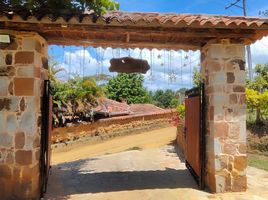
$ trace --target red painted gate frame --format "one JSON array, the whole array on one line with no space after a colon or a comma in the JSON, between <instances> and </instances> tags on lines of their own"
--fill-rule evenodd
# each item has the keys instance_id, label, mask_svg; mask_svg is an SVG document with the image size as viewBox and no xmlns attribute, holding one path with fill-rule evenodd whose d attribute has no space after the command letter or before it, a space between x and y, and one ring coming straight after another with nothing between
<instances>
[{"instance_id":1,"label":"red painted gate frame","mask_svg":"<svg viewBox=\"0 0 268 200\"><path fill-rule=\"evenodd\" d=\"M185 160L186 166L189 170L197 182L201 189L205 189L205 176L206 154L206 113L205 92L205 88L203 83L201 82L200 87L194 88L185 92L186 97L185 102L186 109L185 124L185 133L186 151ZM196 134L197 139L193 138Z\"/></svg>"}]
</instances>

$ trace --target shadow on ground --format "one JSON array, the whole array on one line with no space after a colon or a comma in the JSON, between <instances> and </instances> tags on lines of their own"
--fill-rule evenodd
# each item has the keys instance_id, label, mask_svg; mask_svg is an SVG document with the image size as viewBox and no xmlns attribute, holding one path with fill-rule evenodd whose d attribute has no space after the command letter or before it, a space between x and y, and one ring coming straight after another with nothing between
<instances>
[{"instance_id":1,"label":"shadow on ground","mask_svg":"<svg viewBox=\"0 0 268 200\"><path fill-rule=\"evenodd\" d=\"M107 158L103 157L101 158L86 159L60 164L53 166L48 186L48 194L46 195L46 199L68 199L68 196L79 194L88 194L105 193L121 191L146 190L149 189L165 189L188 188L199 189L196 183L193 179L188 170L184 167L184 163L179 163L182 167L174 169L174 168L165 167L161 169L151 170L153 169L131 170L126 169L122 170L108 170L110 169L114 169L112 165L117 165L116 160L109 166L105 166L105 170L96 171L92 166L92 162L97 162ZM175 159L179 159L177 155ZM176 152L176 149L172 150Z\"/></svg>"},{"instance_id":2,"label":"shadow on ground","mask_svg":"<svg viewBox=\"0 0 268 200\"><path fill-rule=\"evenodd\" d=\"M81 172L78 170L73 169L67 170L59 169L56 165L53 169L53 174L56 174L57 177L62 177L61 180L62 191L58 195L60 196L54 196L55 199L59 199L65 196L76 194L94 193L113 192L117 191L155 189L163 189L186 188L190 188L199 189L195 183L187 170L177 170L171 169L152 171L139 171L117 172L103 172L99 173L89 172Z\"/></svg>"}]
</instances>

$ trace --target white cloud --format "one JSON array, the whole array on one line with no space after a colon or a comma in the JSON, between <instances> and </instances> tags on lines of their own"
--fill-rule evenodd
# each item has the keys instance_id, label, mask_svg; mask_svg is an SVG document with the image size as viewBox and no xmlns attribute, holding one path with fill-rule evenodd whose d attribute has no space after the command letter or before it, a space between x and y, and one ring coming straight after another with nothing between
<instances>
[{"instance_id":1,"label":"white cloud","mask_svg":"<svg viewBox=\"0 0 268 200\"><path fill-rule=\"evenodd\" d=\"M88 48L84 51L82 47L79 49L64 51L61 48L62 55L55 59L62 63L60 65L66 69L66 73L59 76L68 76L68 74L78 74L82 75L84 70L84 75L94 75L102 72L112 76L116 73L109 73L110 59L114 57L133 56L131 57L146 59L152 67L152 72L148 71L145 75L145 86L153 90L160 88L165 89L169 88L172 89L177 89L183 87L192 87L192 72L194 67L199 67L200 54L199 51L192 52L159 50L153 49L152 52L147 49L142 50L138 49L123 50L107 48L108 49L96 48L98 49ZM264 37L263 39L258 41L251 46L253 65L268 63L268 37ZM176 79L173 83L169 80L172 73L175 74ZM154 76L152 80L151 74Z\"/></svg>"},{"instance_id":2,"label":"white cloud","mask_svg":"<svg viewBox=\"0 0 268 200\"><path fill-rule=\"evenodd\" d=\"M193 74L192 74L194 66L199 68L200 56L200 52L198 51L193 52L160 50L154 49L151 51L147 49L140 50L139 48L127 50L106 48L108 49L98 48L97 49L90 47L85 50L85 52L82 47L80 48L66 50L60 49L63 55L59 56L61 58L56 58L60 63L60 65L66 69L66 73L60 75L60 77L65 76L65 79L70 74L78 74L82 75L84 70L84 75L95 75L102 72L112 76L116 75L116 73L109 73L110 60L111 58L118 57L130 56L132 57L146 59L151 66L152 72L150 70L144 75L145 79L144 85L150 90L163 89L171 89L176 90L183 87L190 88L193 86L192 79ZM268 37L265 37L251 46L253 65L268 63ZM170 80L171 76L174 78L173 81Z\"/></svg>"},{"instance_id":3,"label":"white cloud","mask_svg":"<svg viewBox=\"0 0 268 200\"><path fill-rule=\"evenodd\" d=\"M66 69L65 78L68 78L69 74L78 74L83 75L83 70L85 76L91 75L95 75L102 72L112 76L116 74L109 72L110 60L111 58L121 56L119 57L130 56L136 58L146 59L151 66L152 71L150 70L144 75L145 79L144 85L150 90L163 89L171 89L176 90L182 87L192 88L192 72L194 67L199 67L200 53L197 51L193 52L193 51L186 52L182 51L171 51L154 49L151 51L147 49L142 50L138 49L123 50L107 48L108 49L98 48L97 49L91 48L84 51L82 47L81 49L76 49L72 51L64 51L62 61L60 65ZM171 77L173 78L171 82Z\"/></svg>"},{"instance_id":4,"label":"white cloud","mask_svg":"<svg viewBox=\"0 0 268 200\"><path fill-rule=\"evenodd\" d=\"M268 37L265 37L260 40L256 42L252 45L251 46L252 59L253 65L254 67L257 64L263 64L268 63Z\"/></svg>"}]
</instances>

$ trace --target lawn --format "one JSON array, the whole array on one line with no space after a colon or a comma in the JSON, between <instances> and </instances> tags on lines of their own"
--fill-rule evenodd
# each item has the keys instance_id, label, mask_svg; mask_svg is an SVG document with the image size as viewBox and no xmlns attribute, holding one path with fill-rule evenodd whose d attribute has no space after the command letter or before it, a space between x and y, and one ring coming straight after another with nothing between
<instances>
[{"instance_id":1,"label":"lawn","mask_svg":"<svg viewBox=\"0 0 268 200\"><path fill-rule=\"evenodd\" d=\"M257 154L248 154L248 162L249 166L255 167L261 169L268 171L268 156L261 155Z\"/></svg>"}]
</instances>

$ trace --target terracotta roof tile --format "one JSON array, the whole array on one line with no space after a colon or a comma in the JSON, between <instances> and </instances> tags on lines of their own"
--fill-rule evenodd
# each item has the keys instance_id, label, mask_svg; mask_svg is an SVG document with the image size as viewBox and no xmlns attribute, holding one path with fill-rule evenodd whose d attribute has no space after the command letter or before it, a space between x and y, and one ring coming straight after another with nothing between
<instances>
[{"instance_id":1,"label":"terracotta roof tile","mask_svg":"<svg viewBox=\"0 0 268 200\"><path fill-rule=\"evenodd\" d=\"M62 16L56 17L51 15L37 16L29 16L27 17L23 16L21 17L15 14L0 13L0 21L6 20L13 21L22 21L33 20L60 23L64 22L83 23L102 23L111 24L109 23L130 24L131 25L156 23L160 26L165 25L171 23L171 25L189 26L193 25L196 27L208 26L213 25L215 28L224 26L225 27L233 26L231 27L234 28L242 26L251 27L263 27L268 29L268 19L265 19L253 17L229 16L208 15L188 14L175 14L153 13L131 12L126 12L114 11L97 18L92 14L85 14L77 16L67 15L69 16Z\"/></svg>"},{"instance_id":2,"label":"terracotta roof tile","mask_svg":"<svg viewBox=\"0 0 268 200\"><path fill-rule=\"evenodd\" d=\"M126 103L122 103L109 99L105 98L101 98L97 101L99 101L99 105L95 108L94 109L95 112L110 113L108 114L115 113L126 113L130 114L130 107Z\"/></svg>"},{"instance_id":3,"label":"terracotta roof tile","mask_svg":"<svg viewBox=\"0 0 268 200\"><path fill-rule=\"evenodd\" d=\"M35 31L45 38L49 44L66 45L100 46L104 47L121 48L146 48L151 49L156 48L160 49L189 50L198 50L209 41L228 38L233 41L238 41L247 45L252 43L264 36L268 35L268 19L264 19L253 17L229 16L208 15L186 14L174 14L130 12L121 12L117 11L108 13L103 16L99 17L92 14L72 15L71 14L58 16L48 15L40 16L21 16L13 14L0 13L0 25L2 29L14 30Z\"/></svg>"},{"instance_id":4,"label":"terracotta roof tile","mask_svg":"<svg viewBox=\"0 0 268 200\"><path fill-rule=\"evenodd\" d=\"M142 21L145 22L150 23L154 21L158 22L160 24L164 24L170 22L175 23L173 24L178 24L180 23L190 25L194 23L197 23L202 26L203 25L207 23L211 23L214 27L220 24L225 24L223 25L228 26L232 21L237 26L244 24L247 26L250 26L254 24L258 26L267 25L268 23L267 19L264 19L253 17L227 16L202 15L184 14L166 14L154 13L120 12L112 12L103 16L102 18L109 18L112 20L110 21L116 20L121 23L123 23L127 21L131 21L133 23L137 23Z\"/></svg>"},{"instance_id":5,"label":"terracotta roof tile","mask_svg":"<svg viewBox=\"0 0 268 200\"><path fill-rule=\"evenodd\" d=\"M211 24L215 27L219 25L228 27L233 21L233 26L245 26L249 27L254 25L261 26L268 25L268 20L254 17L227 16L202 15L184 14L166 14L154 13L122 12L112 12L103 16L102 19L106 19L107 18L111 19L111 23L114 19L115 20L121 23L126 23L124 22L129 21L135 24L141 22L150 23L155 22L161 25L171 22L175 25L182 24L189 26L196 23L198 26L202 26L206 25Z\"/></svg>"},{"instance_id":6,"label":"terracotta roof tile","mask_svg":"<svg viewBox=\"0 0 268 200\"><path fill-rule=\"evenodd\" d=\"M150 104L131 104L130 107L131 112L135 114L157 114L166 112L166 110L158 107L154 105Z\"/></svg>"},{"instance_id":7,"label":"terracotta roof tile","mask_svg":"<svg viewBox=\"0 0 268 200\"><path fill-rule=\"evenodd\" d=\"M112 114L121 115L131 115L150 114L158 114L167 112L167 110L163 109L151 104L133 104L129 105L125 103L118 102L110 99L105 98L101 98L97 101L99 101L99 105L95 108L94 109L95 112L103 113L107 113L107 115L114 115Z\"/></svg>"}]
</instances>

